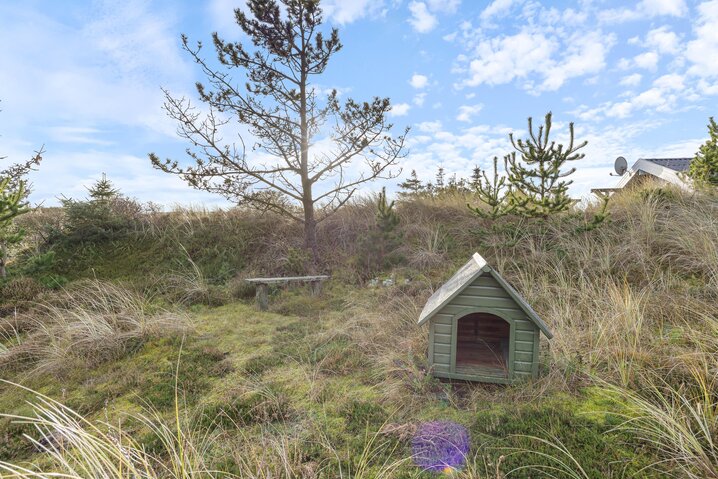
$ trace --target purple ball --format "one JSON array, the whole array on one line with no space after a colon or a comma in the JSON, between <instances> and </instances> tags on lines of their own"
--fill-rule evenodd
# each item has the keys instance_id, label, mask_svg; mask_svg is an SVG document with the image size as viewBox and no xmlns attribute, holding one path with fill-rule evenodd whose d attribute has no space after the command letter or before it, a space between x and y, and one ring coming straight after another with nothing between
<instances>
[{"instance_id":1,"label":"purple ball","mask_svg":"<svg viewBox=\"0 0 718 479\"><path fill-rule=\"evenodd\" d=\"M444 471L448 468L453 469L460 469L465 463L470 447L469 433L465 427L450 421L435 421L422 424L415 434L412 441L413 459L417 466L423 469L438 472Z\"/></svg>"}]
</instances>

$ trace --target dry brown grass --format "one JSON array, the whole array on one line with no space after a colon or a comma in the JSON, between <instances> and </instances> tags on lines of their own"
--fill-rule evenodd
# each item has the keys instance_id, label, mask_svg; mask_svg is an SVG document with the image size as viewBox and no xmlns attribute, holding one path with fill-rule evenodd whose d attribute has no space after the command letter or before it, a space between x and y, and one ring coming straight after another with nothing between
<instances>
[{"instance_id":1,"label":"dry brown grass","mask_svg":"<svg viewBox=\"0 0 718 479\"><path fill-rule=\"evenodd\" d=\"M657 194L649 186L616 198L611 204L610 221L589 232L579 228L591 219L592 209L545 220L502 219L493 224L467 214L464 201L453 198L447 203L425 199L399 205L407 247L418 261L398 273L416 277L409 286L397 286L381 291L372 299L365 295L349 303L345 321L338 325L370 362L380 366L377 375L387 399L410 407L434 387L425 375L426 333L414 324L427 295L476 249L522 292L554 331L555 339L544 343L542 360L550 369L532 388L502 389L499 394L541 395L557 389L569 390L588 383L593 376L627 387L636 387L642 380L642 370L663 371L677 378L686 377L695 360L713 360L718 349L715 339L718 297L715 293L718 247L718 200L712 196L695 195L668 188ZM434 240L425 241L441 227L447 247L440 251ZM471 395L497 394L488 387L473 388ZM428 268L426 258L435 258L439 250L442 260L428 261L436 266Z\"/></svg>"},{"instance_id":2,"label":"dry brown grass","mask_svg":"<svg viewBox=\"0 0 718 479\"><path fill-rule=\"evenodd\" d=\"M310 400L321 401L323 378L354 367L345 357L355 355L371 366L372 382L384 405L400 412L417 412L428 398L440 398L462 409L473 410L492 400L531 402L558 391L577 392L581 385L609 385L631 410L624 428L653 446L661 459L684 468L684 477L710 477L716 466L716 399L718 390L718 198L646 185L642 190L626 193L610 201L610 221L587 231L594 210L578 210L546 220L503 218L493 222L473 216L465 206L466 198L461 196L401 202L397 205L406 263L389 272L412 282L370 292L344 293L345 306L329 326L306 340L320 345L340 340L348 344L317 361L295 358L310 384ZM475 251L481 252L529 301L554 332L554 340L542 342L542 377L529 385L508 388L476 385L453 389L432 379L427 371L427 331L415 324L426 297ZM71 302L47 313L47 326L33 326L9 351L37 341L36 365L48 368L78 354L85 361L103 360L121 352L132 339L101 341L110 337L127 338L151 336L164 321L166 312L147 312L147 306L119 293L105 291L103 299L75 308ZM245 211L209 212L187 210L155 216L150 234L172 236L177 241L213 230L221 238L242 231L248 257L246 272L286 274L294 250L301 246L301 228L271 215L258 216ZM375 212L371 201L359 199L320 225L323 269L344 280L360 283L367 278L352 271L351 262L366 231L374 225ZM308 472L297 458L302 438L285 432L265 435L262 443L241 444L237 461L249 477L310 477L326 465L320 464ZM493 471L477 461L477 469L464 471L465 477L486 477ZM196 270L187 283L204 291L207 281ZM93 350L98 340L109 347ZM79 310L92 310L91 319ZM656 387L656 376L665 382ZM362 476L353 471L344 477Z\"/></svg>"},{"instance_id":3,"label":"dry brown grass","mask_svg":"<svg viewBox=\"0 0 718 479\"><path fill-rule=\"evenodd\" d=\"M189 317L184 313L155 308L143 294L114 283L95 280L89 280L76 283L13 319L8 331L17 331L15 344L0 353L0 367L30 368L35 372L60 372L79 366L92 366L108 360L115 359L138 347L149 338L184 334L190 327Z\"/></svg>"}]
</instances>

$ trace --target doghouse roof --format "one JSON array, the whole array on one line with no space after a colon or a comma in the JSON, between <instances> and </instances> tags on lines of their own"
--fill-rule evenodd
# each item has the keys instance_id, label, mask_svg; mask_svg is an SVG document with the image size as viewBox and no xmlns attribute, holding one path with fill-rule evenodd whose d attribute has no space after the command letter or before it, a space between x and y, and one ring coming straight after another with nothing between
<instances>
[{"instance_id":1,"label":"doghouse roof","mask_svg":"<svg viewBox=\"0 0 718 479\"><path fill-rule=\"evenodd\" d=\"M471 259L462 267L440 288L429 298L419 317L418 324L423 324L458 295L477 278L484 273L489 273L511 297L524 312L549 339L554 337L548 327L532 308L510 284L503 279L499 273L489 266L485 259L476 252Z\"/></svg>"}]
</instances>

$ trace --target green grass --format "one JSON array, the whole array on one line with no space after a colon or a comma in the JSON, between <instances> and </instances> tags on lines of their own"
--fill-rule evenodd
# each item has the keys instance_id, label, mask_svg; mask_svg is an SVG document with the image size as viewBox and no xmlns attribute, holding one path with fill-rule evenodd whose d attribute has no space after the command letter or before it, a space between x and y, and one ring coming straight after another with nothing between
<instances>
[{"instance_id":1,"label":"green grass","mask_svg":"<svg viewBox=\"0 0 718 479\"><path fill-rule=\"evenodd\" d=\"M472 433L472 451L494 461L516 448L537 448L531 440L521 437L545 431L566 441L593 477L611 477L611 471L633 472L646 465L653 457L627 447L621 434L606 434L616 423L595 412L601 405L592 393L575 396L560 394L527 404L496 401L487 408L461 407L439 396L427 397L420 409L400 410L385 399L381 390L372 384L374 366L355 352L347 338L324 336L343 315L338 311L303 317L257 312L252 304L234 303L214 308L194 308L196 331L185 339L176 378L183 407L194 412L197 423L207 430L218 428L237 438L258 437L270 429L277 431L320 431L335 450L330 452L319 444L307 446L304 461L357 468L368 438L388 423L413 424L427 420L450 419L466 425ZM152 340L126 358L89 370L78 370L59 381L47 376L29 378L23 383L61 401L89 418L116 420L149 405L170 419L174 408L175 369L182 338ZM8 440L0 443L0 458L17 460L33 458L34 450L16 436L20 430L4 419L0 431ZM381 448L374 452L374 463L405 460L411 453L408 440L390 435L380 437ZM28 393L3 385L0 407L5 413L26 414ZM131 421L125 427L137 430L149 450L160 449L157 438ZM507 470L536 457L522 454L509 456L504 463ZM395 468L392 477L415 477L417 471L408 463ZM532 477L519 471L512 477Z\"/></svg>"},{"instance_id":2,"label":"green grass","mask_svg":"<svg viewBox=\"0 0 718 479\"><path fill-rule=\"evenodd\" d=\"M187 312L193 323L184 336L156 330L110 355L34 374L21 367L1 371L4 377L57 399L91 420L121 424L124 431L162 460L168 460L167 438L136 416L150 409L170 425L180 416L193 435L212 438L201 453L208 467L247 477L387 477L406 478L429 477L410 464L411 430L424 421L451 420L467 426L472 438L470 464L456 477L496 479L512 469L511 478L540 477L537 469L570 466L556 477L610 478L659 477L679 465L688 477L708 477L716 467L716 380L718 255L715 199L677 194L657 200L645 195L618 198L612 203L610 221L591 231L579 230L591 213L576 212L554 219L529 222L508 218L489 224L468 214L464 198L415 201L399 204L406 261L392 270L370 273L398 279L393 288L367 288L351 266L359 239L371 224L374 212L359 204L345 209L322 225L323 267L333 275L321 297L310 297L302 287L273 290L268 313L257 312L243 277L302 273L296 253L302 238L296 227L272 219L239 213L178 212L147 219L142 233L100 244L80 245L60 241L40 246L57 252L52 273L69 279L68 292L83 279L96 277L142 294L148 318L156 312ZM426 374L427 332L414 323L426 297L477 249L519 289L554 330L554 340L543 343L539 380L515 386L443 383ZM0 418L0 460L44 460L20 434L30 429ZM0 384L0 412L29 415L31 392ZM28 302L52 300L52 293L30 282L7 287ZM29 334L24 330L2 342L9 347ZM653 376L664 378L670 388L651 387ZM704 454L698 470L693 457Z\"/></svg>"}]
</instances>

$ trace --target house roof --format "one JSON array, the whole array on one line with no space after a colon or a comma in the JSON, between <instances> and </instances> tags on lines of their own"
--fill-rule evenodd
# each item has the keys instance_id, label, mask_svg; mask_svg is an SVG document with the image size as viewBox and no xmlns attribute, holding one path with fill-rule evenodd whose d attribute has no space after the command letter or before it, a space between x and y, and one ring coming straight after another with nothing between
<instances>
[{"instance_id":1,"label":"house roof","mask_svg":"<svg viewBox=\"0 0 718 479\"><path fill-rule=\"evenodd\" d=\"M693 158L644 158L644 160L675 171L687 171Z\"/></svg>"},{"instance_id":2,"label":"house roof","mask_svg":"<svg viewBox=\"0 0 718 479\"><path fill-rule=\"evenodd\" d=\"M690 190L691 186L679 173L684 170L673 169L676 168L688 168L691 158L664 158L662 159L638 159L627 172L623 174L616 187L618 189L623 188L637 176L648 174L679 187Z\"/></svg>"},{"instance_id":3,"label":"house roof","mask_svg":"<svg viewBox=\"0 0 718 479\"><path fill-rule=\"evenodd\" d=\"M495 270L478 253L474 253L471 259L463 266L427 300L418 320L419 325L424 323L450 302L477 278L484 273L489 273L512 298L529 318L550 339L553 335L549 328L517 291Z\"/></svg>"}]
</instances>

